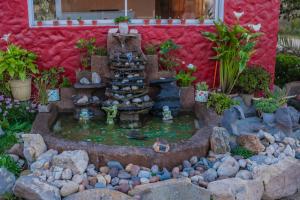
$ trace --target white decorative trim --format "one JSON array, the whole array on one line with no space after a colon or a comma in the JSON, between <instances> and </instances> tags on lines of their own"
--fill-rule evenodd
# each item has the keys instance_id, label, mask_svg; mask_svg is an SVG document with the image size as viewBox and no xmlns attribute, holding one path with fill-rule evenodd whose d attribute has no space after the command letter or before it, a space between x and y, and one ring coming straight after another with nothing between
<instances>
[{"instance_id":1,"label":"white decorative trim","mask_svg":"<svg viewBox=\"0 0 300 200\"><path fill-rule=\"evenodd\" d=\"M27 1L28 5L28 14L29 26L31 27L35 25L34 14L34 7L33 0L29 0Z\"/></svg>"}]
</instances>

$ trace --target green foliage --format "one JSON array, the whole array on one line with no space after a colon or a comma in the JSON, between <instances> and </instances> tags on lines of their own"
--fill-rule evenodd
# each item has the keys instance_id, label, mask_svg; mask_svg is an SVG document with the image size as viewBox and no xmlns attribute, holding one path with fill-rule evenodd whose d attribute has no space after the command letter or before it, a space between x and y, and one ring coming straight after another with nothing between
<instances>
[{"instance_id":1,"label":"green foliage","mask_svg":"<svg viewBox=\"0 0 300 200\"><path fill-rule=\"evenodd\" d=\"M188 87L192 85L193 81L197 80L196 79L196 77L194 77L190 71L187 72L182 70L176 75L176 80L177 80L180 87Z\"/></svg>"},{"instance_id":2,"label":"green foliage","mask_svg":"<svg viewBox=\"0 0 300 200\"><path fill-rule=\"evenodd\" d=\"M102 47L95 47L94 54L94 55L103 56L107 56L107 52L106 48Z\"/></svg>"},{"instance_id":3,"label":"green foliage","mask_svg":"<svg viewBox=\"0 0 300 200\"><path fill-rule=\"evenodd\" d=\"M220 82L221 88L224 93L230 94L239 76L243 71L246 67L247 63L250 59L254 51L257 39L262 33L253 33L239 24L236 24L232 26L226 25L223 21L215 22L216 33L208 32L202 32L202 35L214 43L213 50L218 54L212 58L220 61Z\"/></svg>"},{"instance_id":4,"label":"green foliage","mask_svg":"<svg viewBox=\"0 0 300 200\"><path fill-rule=\"evenodd\" d=\"M161 68L169 70L171 70L176 67L179 66L180 61L176 56L175 54L178 49L180 48L173 40L169 39L161 44L159 48L160 49L159 52L160 57L159 59Z\"/></svg>"},{"instance_id":5,"label":"green foliage","mask_svg":"<svg viewBox=\"0 0 300 200\"><path fill-rule=\"evenodd\" d=\"M146 55L156 55L157 54L158 46L154 44L149 44L145 46L145 51Z\"/></svg>"},{"instance_id":6,"label":"green foliage","mask_svg":"<svg viewBox=\"0 0 300 200\"><path fill-rule=\"evenodd\" d=\"M294 81L299 81L300 73L300 57L295 56L287 54L278 54L276 60L276 67L275 72L276 70L275 77L275 84L281 87L285 85L286 83Z\"/></svg>"},{"instance_id":7,"label":"green foliage","mask_svg":"<svg viewBox=\"0 0 300 200\"><path fill-rule=\"evenodd\" d=\"M0 154L0 167L6 168L6 169L12 173L17 176L19 176L19 175L21 171L20 167L17 164L9 155L2 154L1 156Z\"/></svg>"},{"instance_id":8,"label":"green foliage","mask_svg":"<svg viewBox=\"0 0 300 200\"><path fill-rule=\"evenodd\" d=\"M11 96L11 92L8 80L9 80L9 78L3 74L1 74L0 77L0 95L9 96Z\"/></svg>"},{"instance_id":9,"label":"green foliage","mask_svg":"<svg viewBox=\"0 0 300 200\"><path fill-rule=\"evenodd\" d=\"M231 150L231 153L235 156L241 156L246 159L247 159L255 155L254 153L247 149L243 147L239 146L237 146L237 147Z\"/></svg>"},{"instance_id":10,"label":"green foliage","mask_svg":"<svg viewBox=\"0 0 300 200\"><path fill-rule=\"evenodd\" d=\"M38 72L38 71L37 67L35 63L37 58L36 54L13 44L9 44L6 51L0 51L0 74L3 75L8 75L11 79L20 80L24 80L28 78L32 74L34 74Z\"/></svg>"},{"instance_id":11,"label":"green foliage","mask_svg":"<svg viewBox=\"0 0 300 200\"><path fill-rule=\"evenodd\" d=\"M279 36L278 37L278 45L280 45L281 51L281 53L288 53L292 55L294 55L300 57L300 44L297 42L298 40L299 39L291 36L281 35Z\"/></svg>"},{"instance_id":12,"label":"green foliage","mask_svg":"<svg viewBox=\"0 0 300 200\"><path fill-rule=\"evenodd\" d=\"M21 200L21 199L17 197L12 193L5 193L3 196L4 200Z\"/></svg>"},{"instance_id":13,"label":"green foliage","mask_svg":"<svg viewBox=\"0 0 300 200\"><path fill-rule=\"evenodd\" d=\"M262 99L256 102L255 105L256 109L263 113L273 113L279 108L279 104L278 103L275 99L271 98L267 99L266 97L266 99Z\"/></svg>"},{"instance_id":14,"label":"green foliage","mask_svg":"<svg viewBox=\"0 0 300 200\"><path fill-rule=\"evenodd\" d=\"M201 91L208 91L209 86L208 86L206 82L200 82L196 84L196 90Z\"/></svg>"},{"instance_id":15,"label":"green foliage","mask_svg":"<svg viewBox=\"0 0 300 200\"><path fill-rule=\"evenodd\" d=\"M281 0L281 6L280 13L282 18L289 20L295 19L300 17L300 0Z\"/></svg>"},{"instance_id":16,"label":"green foliage","mask_svg":"<svg viewBox=\"0 0 300 200\"><path fill-rule=\"evenodd\" d=\"M130 18L127 16L121 16L114 19L115 24L118 24L124 22L130 22Z\"/></svg>"},{"instance_id":17,"label":"green foliage","mask_svg":"<svg viewBox=\"0 0 300 200\"><path fill-rule=\"evenodd\" d=\"M78 17L77 18L78 21L82 21L82 17L80 16Z\"/></svg>"},{"instance_id":18,"label":"green foliage","mask_svg":"<svg viewBox=\"0 0 300 200\"><path fill-rule=\"evenodd\" d=\"M282 88L282 89L278 87L275 87L274 91L272 93L270 92L268 93L268 97L276 101L278 106L282 106L286 104L288 100L287 97L287 93L286 88Z\"/></svg>"},{"instance_id":19,"label":"green foliage","mask_svg":"<svg viewBox=\"0 0 300 200\"><path fill-rule=\"evenodd\" d=\"M7 149L11 148L12 146L18 142L18 141L14 134L8 134L7 132L4 136L0 137L0 154L4 153Z\"/></svg>"},{"instance_id":20,"label":"green foliage","mask_svg":"<svg viewBox=\"0 0 300 200\"><path fill-rule=\"evenodd\" d=\"M68 77L64 77L63 76L62 81L60 85L60 88L68 88L72 87L72 84L69 78Z\"/></svg>"},{"instance_id":21,"label":"green foliage","mask_svg":"<svg viewBox=\"0 0 300 200\"><path fill-rule=\"evenodd\" d=\"M265 92L268 91L269 86L271 79L270 75L266 70L259 66L254 66L252 67L247 67L241 74L237 82L236 86L239 91L246 94L252 94L256 92L261 91Z\"/></svg>"},{"instance_id":22,"label":"green foliage","mask_svg":"<svg viewBox=\"0 0 300 200\"><path fill-rule=\"evenodd\" d=\"M207 104L207 108L208 107L214 108L217 114L221 115L225 110L230 108L230 107L234 105L238 105L239 103L237 101L233 100L225 94L223 93L211 93L209 96Z\"/></svg>"}]
</instances>

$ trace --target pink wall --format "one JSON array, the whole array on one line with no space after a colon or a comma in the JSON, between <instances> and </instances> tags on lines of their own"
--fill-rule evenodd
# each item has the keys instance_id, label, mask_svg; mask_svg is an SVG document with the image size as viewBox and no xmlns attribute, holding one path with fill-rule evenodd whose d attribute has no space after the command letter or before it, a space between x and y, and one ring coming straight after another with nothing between
<instances>
[{"instance_id":1,"label":"pink wall","mask_svg":"<svg viewBox=\"0 0 300 200\"><path fill-rule=\"evenodd\" d=\"M107 31L111 27L71 27L29 28L28 21L27 0L0 0L0 36L9 33L13 34L13 41L24 47L36 52L39 56L38 65L42 67L62 66L66 68L67 74L74 79L74 71L80 67L79 52L74 46L77 40L81 38L97 37L97 44L105 44ZM261 65L269 71L274 77L274 72L276 49L278 25L278 20L280 0L225 0L225 21L233 24L236 20L232 11L244 11L245 15L240 20L242 24L262 24L261 30L264 34L257 47L257 51L250 63ZM211 44L199 34L199 31L212 29L214 26L137 26L136 28L142 35L143 43L154 42L159 42L170 38L183 47L179 53L180 58L187 63L192 63L199 67L199 71L197 75L200 80L206 80L212 85L215 62L208 59L214 54L211 50ZM2 48L5 43L1 40L0 45Z\"/></svg>"}]
</instances>

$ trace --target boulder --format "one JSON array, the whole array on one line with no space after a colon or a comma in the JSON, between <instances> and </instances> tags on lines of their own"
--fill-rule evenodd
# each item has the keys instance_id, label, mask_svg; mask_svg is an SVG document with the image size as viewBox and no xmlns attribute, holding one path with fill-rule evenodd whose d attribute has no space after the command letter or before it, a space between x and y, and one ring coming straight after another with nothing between
<instances>
[{"instance_id":1,"label":"boulder","mask_svg":"<svg viewBox=\"0 0 300 200\"><path fill-rule=\"evenodd\" d=\"M257 180L243 180L239 178L232 178L228 179L225 179L209 183L207 188L209 192L211 192L213 198L211 199L218 200L261 200L263 193L263 185L261 181Z\"/></svg>"},{"instance_id":2,"label":"boulder","mask_svg":"<svg viewBox=\"0 0 300 200\"><path fill-rule=\"evenodd\" d=\"M252 179L252 173L250 171L246 170L242 170L240 171L236 174L236 178L239 178L244 180L248 180Z\"/></svg>"},{"instance_id":3,"label":"boulder","mask_svg":"<svg viewBox=\"0 0 300 200\"><path fill-rule=\"evenodd\" d=\"M287 107L285 108L280 108L276 111L275 116L275 120L277 124L285 132L289 134L292 133L293 127L298 125L300 115L298 111L295 108L291 107Z\"/></svg>"},{"instance_id":4,"label":"boulder","mask_svg":"<svg viewBox=\"0 0 300 200\"><path fill-rule=\"evenodd\" d=\"M59 189L54 186L49 184L44 181L40 180L38 177L30 176L23 176L18 179L17 180L13 189L14 194L18 197L29 200L59 200L61 199L59 191Z\"/></svg>"},{"instance_id":5,"label":"boulder","mask_svg":"<svg viewBox=\"0 0 300 200\"><path fill-rule=\"evenodd\" d=\"M254 178L259 179L263 182L265 189L263 195L263 199L269 200L274 199L280 199L294 194L300 190L300 164L299 160L292 158L286 158L280 161L276 164L269 166L262 165L254 168L254 172L253 174Z\"/></svg>"},{"instance_id":6,"label":"boulder","mask_svg":"<svg viewBox=\"0 0 300 200\"><path fill-rule=\"evenodd\" d=\"M55 166L57 166L63 168L67 168L71 169L74 175L77 174L83 174L86 169L87 169L89 158L87 152L82 150L78 150L74 151L65 151L62 153L58 155L53 157L52 161L52 165Z\"/></svg>"},{"instance_id":7,"label":"boulder","mask_svg":"<svg viewBox=\"0 0 300 200\"><path fill-rule=\"evenodd\" d=\"M42 169L46 166L48 165L48 167L53 157L59 153L55 150L53 150L51 149L46 152L40 155L34 163L32 163L30 167L31 171L36 171L34 170Z\"/></svg>"},{"instance_id":8,"label":"boulder","mask_svg":"<svg viewBox=\"0 0 300 200\"><path fill-rule=\"evenodd\" d=\"M210 198L210 193L206 190L195 185L191 183L191 180L187 178L183 178L179 179L172 179L151 184L140 185L135 187L133 190L129 191L129 195L134 196L138 196L141 198L139 199L147 200L151 200L155 199L164 200L174 199L179 200L209 200Z\"/></svg>"},{"instance_id":9,"label":"boulder","mask_svg":"<svg viewBox=\"0 0 300 200\"><path fill-rule=\"evenodd\" d=\"M240 146L244 147L249 150L257 154L264 151L265 150L265 146L261 143L259 138L255 135L242 135L237 137L237 142Z\"/></svg>"},{"instance_id":10,"label":"boulder","mask_svg":"<svg viewBox=\"0 0 300 200\"><path fill-rule=\"evenodd\" d=\"M221 127L214 127L213 130L212 134L210 138L210 140L211 150L215 153L219 154L223 154L231 151L229 143L230 137L227 130L225 128Z\"/></svg>"},{"instance_id":11,"label":"boulder","mask_svg":"<svg viewBox=\"0 0 300 200\"><path fill-rule=\"evenodd\" d=\"M117 191L106 189L92 189L90 190L86 190L82 192L77 193L69 196L64 199L65 200L97 200L95 199L102 200L134 200L129 196L127 195Z\"/></svg>"},{"instance_id":12,"label":"boulder","mask_svg":"<svg viewBox=\"0 0 300 200\"><path fill-rule=\"evenodd\" d=\"M219 176L232 177L236 175L239 170L239 164L233 157L229 156L226 157L221 160L223 161L220 165L217 171L217 172Z\"/></svg>"},{"instance_id":13,"label":"boulder","mask_svg":"<svg viewBox=\"0 0 300 200\"><path fill-rule=\"evenodd\" d=\"M42 136L39 134L22 134L22 139L24 143L24 147L23 152L24 156L29 163L31 163L36 160L39 156L47 150L47 147Z\"/></svg>"},{"instance_id":14,"label":"boulder","mask_svg":"<svg viewBox=\"0 0 300 200\"><path fill-rule=\"evenodd\" d=\"M77 192L79 188L79 185L76 183L72 181L67 181L64 185L63 183L62 189L61 187L60 193L62 197L65 197L72 194Z\"/></svg>"},{"instance_id":15,"label":"boulder","mask_svg":"<svg viewBox=\"0 0 300 200\"><path fill-rule=\"evenodd\" d=\"M0 199L2 194L3 196L6 193L10 193L15 183L16 178L15 178L14 174L13 174L6 169L4 168L0 168Z\"/></svg>"}]
</instances>

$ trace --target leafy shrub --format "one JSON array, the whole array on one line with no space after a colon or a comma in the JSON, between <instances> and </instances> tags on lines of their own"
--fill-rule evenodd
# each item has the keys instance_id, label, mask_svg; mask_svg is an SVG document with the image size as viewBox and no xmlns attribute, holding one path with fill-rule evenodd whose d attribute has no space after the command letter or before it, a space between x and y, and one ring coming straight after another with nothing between
<instances>
[{"instance_id":1,"label":"leafy shrub","mask_svg":"<svg viewBox=\"0 0 300 200\"><path fill-rule=\"evenodd\" d=\"M6 168L7 170L11 172L15 175L18 176L20 174L21 170L19 166L17 164L9 155L2 154L1 156L0 154L0 167Z\"/></svg>"},{"instance_id":2,"label":"leafy shrub","mask_svg":"<svg viewBox=\"0 0 300 200\"><path fill-rule=\"evenodd\" d=\"M72 84L69 78L68 77L64 77L63 76L62 81L60 85L60 88L68 88L72 87Z\"/></svg>"},{"instance_id":3,"label":"leafy shrub","mask_svg":"<svg viewBox=\"0 0 300 200\"><path fill-rule=\"evenodd\" d=\"M275 99L271 98L269 99L262 99L256 102L255 105L256 109L264 113L273 113L279 108L279 104Z\"/></svg>"},{"instance_id":4,"label":"leafy shrub","mask_svg":"<svg viewBox=\"0 0 300 200\"><path fill-rule=\"evenodd\" d=\"M255 155L254 153L247 149L243 147L239 146L235 147L235 148L231 150L231 153L235 156L241 156L246 159L247 159Z\"/></svg>"},{"instance_id":5,"label":"leafy shrub","mask_svg":"<svg viewBox=\"0 0 300 200\"><path fill-rule=\"evenodd\" d=\"M236 86L239 91L246 94L252 94L256 92L261 91L265 92L268 90L271 78L269 73L264 69L262 67L256 66L254 67L247 67L242 73L239 78Z\"/></svg>"},{"instance_id":6,"label":"leafy shrub","mask_svg":"<svg viewBox=\"0 0 300 200\"><path fill-rule=\"evenodd\" d=\"M276 65L275 84L281 87L285 85L286 83L294 81L299 81L300 79L300 57L295 56L287 54L278 54L276 60Z\"/></svg>"},{"instance_id":7,"label":"leafy shrub","mask_svg":"<svg viewBox=\"0 0 300 200\"><path fill-rule=\"evenodd\" d=\"M238 105L239 104L238 101L233 100L225 94L221 93L211 93L209 96L207 104L207 108L208 107L214 108L217 114L221 115L225 110L230 108L230 107L234 105Z\"/></svg>"},{"instance_id":8,"label":"leafy shrub","mask_svg":"<svg viewBox=\"0 0 300 200\"><path fill-rule=\"evenodd\" d=\"M198 82L196 85L196 90L201 91L208 91L209 86L208 86L206 82Z\"/></svg>"},{"instance_id":9,"label":"leafy shrub","mask_svg":"<svg viewBox=\"0 0 300 200\"><path fill-rule=\"evenodd\" d=\"M18 141L14 134L12 134L6 133L4 136L0 137L0 154L4 153L7 149L11 148L12 146L18 142Z\"/></svg>"},{"instance_id":10,"label":"leafy shrub","mask_svg":"<svg viewBox=\"0 0 300 200\"><path fill-rule=\"evenodd\" d=\"M161 69L171 70L176 67L180 65L179 62L181 61L176 57L175 52L180 48L173 40L169 39L170 40L167 40L162 43L161 44L159 48L160 49L159 51L160 59L159 57L160 64L159 62Z\"/></svg>"}]
</instances>

